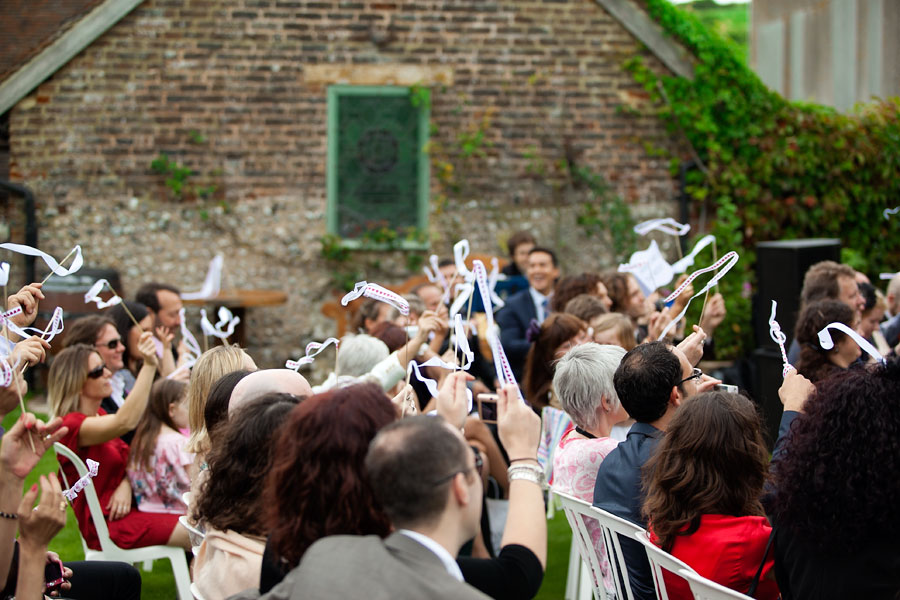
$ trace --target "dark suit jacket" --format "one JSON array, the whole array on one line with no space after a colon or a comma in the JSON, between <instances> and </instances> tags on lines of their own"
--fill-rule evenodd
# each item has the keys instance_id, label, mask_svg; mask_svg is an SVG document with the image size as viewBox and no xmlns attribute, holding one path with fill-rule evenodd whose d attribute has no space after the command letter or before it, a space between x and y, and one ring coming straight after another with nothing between
<instances>
[{"instance_id":1,"label":"dark suit jacket","mask_svg":"<svg viewBox=\"0 0 900 600\"><path fill-rule=\"evenodd\" d=\"M529 290L525 289L507 298L506 305L496 314L496 322L500 329L500 339L517 380L521 382L524 367L527 355L531 345L527 340L525 335L531 320L537 318L537 313Z\"/></svg>"},{"instance_id":2,"label":"dark suit jacket","mask_svg":"<svg viewBox=\"0 0 900 600\"><path fill-rule=\"evenodd\" d=\"M459 599L466 600L486 600L490 598L474 588L453 578L435 554L414 540L400 533L395 533L383 540L376 536L331 536L319 540L308 549L298 566L267 594L259 596L257 590L249 590L230 597L230 600L246 600L252 598L267 600L329 600L338 599L383 600Z\"/></svg>"}]
</instances>

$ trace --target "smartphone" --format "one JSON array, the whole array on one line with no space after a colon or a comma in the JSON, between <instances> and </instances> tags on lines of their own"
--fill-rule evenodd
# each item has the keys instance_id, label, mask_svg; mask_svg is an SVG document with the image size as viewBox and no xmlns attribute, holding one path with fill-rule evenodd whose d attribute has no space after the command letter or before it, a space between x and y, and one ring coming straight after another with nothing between
<instances>
[{"instance_id":1,"label":"smartphone","mask_svg":"<svg viewBox=\"0 0 900 600\"><path fill-rule=\"evenodd\" d=\"M64 581L62 569L62 563L58 561L51 561L45 565L45 584L46 592L49 593L58 590Z\"/></svg>"},{"instance_id":2,"label":"smartphone","mask_svg":"<svg viewBox=\"0 0 900 600\"><path fill-rule=\"evenodd\" d=\"M478 413L480 418L484 423L493 424L497 424L497 406L498 396L495 394L477 394Z\"/></svg>"},{"instance_id":3,"label":"smartphone","mask_svg":"<svg viewBox=\"0 0 900 600\"><path fill-rule=\"evenodd\" d=\"M739 390L738 386L727 384L717 384L714 389L718 391L723 391L729 393L738 394Z\"/></svg>"}]
</instances>

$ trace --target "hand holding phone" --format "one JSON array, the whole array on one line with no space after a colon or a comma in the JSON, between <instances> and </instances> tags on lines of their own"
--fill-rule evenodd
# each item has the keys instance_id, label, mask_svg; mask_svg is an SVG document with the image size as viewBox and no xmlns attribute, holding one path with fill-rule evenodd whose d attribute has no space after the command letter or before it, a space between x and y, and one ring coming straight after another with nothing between
<instances>
[{"instance_id":1,"label":"hand holding phone","mask_svg":"<svg viewBox=\"0 0 900 600\"><path fill-rule=\"evenodd\" d=\"M483 393L477 395L477 399L478 413L481 420L487 424L496 424L498 419L497 410L498 395Z\"/></svg>"}]
</instances>

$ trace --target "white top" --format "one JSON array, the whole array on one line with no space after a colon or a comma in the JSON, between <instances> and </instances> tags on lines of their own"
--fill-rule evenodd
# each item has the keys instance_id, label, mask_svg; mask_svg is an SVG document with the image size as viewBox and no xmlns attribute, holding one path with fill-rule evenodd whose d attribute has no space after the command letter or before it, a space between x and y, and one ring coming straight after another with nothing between
<instances>
[{"instance_id":1,"label":"white top","mask_svg":"<svg viewBox=\"0 0 900 600\"><path fill-rule=\"evenodd\" d=\"M537 320L540 324L545 320L549 309L549 297L542 294L532 287L529 287L529 291L536 310ZM548 307L545 311L544 304L546 300L548 303Z\"/></svg>"},{"instance_id":2,"label":"white top","mask_svg":"<svg viewBox=\"0 0 900 600\"><path fill-rule=\"evenodd\" d=\"M110 396L117 406L121 407L124 401L125 395L125 369L121 369L113 374L110 380L112 391Z\"/></svg>"},{"instance_id":3,"label":"white top","mask_svg":"<svg viewBox=\"0 0 900 600\"><path fill-rule=\"evenodd\" d=\"M440 560L449 574L460 582L464 582L464 577L456 561L445 548L430 538L420 533L411 530L403 529L399 529L398 533L402 534L416 541L434 553Z\"/></svg>"}]
</instances>

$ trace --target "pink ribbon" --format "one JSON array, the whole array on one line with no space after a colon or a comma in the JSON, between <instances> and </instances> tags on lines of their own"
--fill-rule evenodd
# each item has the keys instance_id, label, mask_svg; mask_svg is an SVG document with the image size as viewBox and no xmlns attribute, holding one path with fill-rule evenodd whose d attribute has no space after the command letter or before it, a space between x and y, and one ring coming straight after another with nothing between
<instances>
[{"instance_id":1,"label":"pink ribbon","mask_svg":"<svg viewBox=\"0 0 900 600\"><path fill-rule=\"evenodd\" d=\"M387 303L397 308L402 315L408 316L409 312L409 304L402 296L383 287L377 284L369 283L365 281L361 281L356 283L353 290L347 293L341 300L341 305L346 306L350 302L363 296Z\"/></svg>"},{"instance_id":2,"label":"pink ribbon","mask_svg":"<svg viewBox=\"0 0 900 600\"><path fill-rule=\"evenodd\" d=\"M499 330L494 321L492 304L488 286L486 269L482 261L475 259L473 263L472 272L483 300L487 324L487 340L491 348L499 382L503 385L512 384L519 388L499 337ZM524 401L520 390L519 397Z\"/></svg>"},{"instance_id":3,"label":"pink ribbon","mask_svg":"<svg viewBox=\"0 0 900 600\"><path fill-rule=\"evenodd\" d=\"M11 321L7 321L7 325L8 329L23 338L27 338L33 335L37 335L49 342L59 333L64 330L63 317L63 311L61 307L56 307L53 312L50 320L46 329L42 330L32 327L20 328Z\"/></svg>"},{"instance_id":4,"label":"pink ribbon","mask_svg":"<svg viewBox=\"0 0 900 600\"><path fill-rule=\"evenodd\" d=\"M682 284L665 299L665 303L668 305L684 291L689 284L701 274L718 270L718 272L708 281L704 287L693 295L685 305L681 312L667 325L660 335L660 339L664 338L686 314L688 307L693 299L704 294L709 290L723 277L732 269L739 259L738 253L730 251L717 261L711 265L693 272Z\"/></svg>"},{"instance_id":5,"label":"pink ribbon","mask_svg":"<svg viewBox=\"0 0 900 600\"><path fill-rule=\"evenodd\" d=\"M89 472L82 477L70 488L64 491L63 494L70 502L73 502L77 496L87 485L91 484L91 479L97 475L98 471L99 463L91 459L86 459L86 465Z\"/></svg>"}]
</instances>

